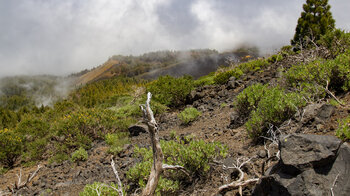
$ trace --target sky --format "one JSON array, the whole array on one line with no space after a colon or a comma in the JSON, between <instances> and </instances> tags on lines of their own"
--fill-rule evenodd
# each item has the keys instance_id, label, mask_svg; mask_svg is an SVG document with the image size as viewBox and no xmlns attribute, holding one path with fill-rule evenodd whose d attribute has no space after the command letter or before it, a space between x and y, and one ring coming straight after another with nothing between
<instances>
[{"instance_id":1,"label":"sky","mask_svg":"<svg viewBox=\"0 0 350 196\"><path fill-rule=\"evenodd\" d=\"M110 57L117 54L128 55L138 55L147 52L162 50L183 50L203 48L215 49L219 51L226 51L247 44L259 47L262 52L268 53L278 49L282 46L289 44L292 37L305 0L161 0L0 0L0 76L46 74L65 75L101 65ZM331 11L336 22L336 27L350 31L350 5L349 0L329 0Z\"/></svg>"}]
</instances>

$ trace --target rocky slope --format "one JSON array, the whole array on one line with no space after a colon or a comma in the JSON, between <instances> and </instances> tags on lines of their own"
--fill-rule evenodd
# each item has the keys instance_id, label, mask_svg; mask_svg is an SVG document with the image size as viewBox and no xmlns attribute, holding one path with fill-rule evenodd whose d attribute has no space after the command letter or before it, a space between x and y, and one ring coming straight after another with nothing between
<instances>
[{"instance_id":1,"label":"rocky slope","mask_svg":"<svg viewBox=\"0 0 350 196\"><path fill-rule=\"evenodd\" d=\"M342 174L338 178L346 183L349 179L349 168L348 164L335 172L330 168L331 177L326 176L327 171L320 171L314 166L322 163L322 167L330 167L341 159L348 160L350 154L337 154L341 142L334 137L334 131L338 124L337 119L344 118L350 114L350 93L337 96L345 102L346 106L332 106L325 100L315 104L310 104L281 126L280 130L285 134L295 134L330 135L327 139L330 144L317 141L322 139L315 139L316 136L301 136L295 135L291 138L302 137L306 139L282 140L280 147L273 144L268 152L265 148L263 143L257 143L249 138L243 125L244 119L240 119L234 111L232 103L236 96L245 88L257 82L274 84L280 76L278 69L282 64L288 66L288 61L295 63L293 59L286 58L283 62L275 63L262 72L256 72L246 75L239 80L232 79L225 85L199 87L190 94L186 107L192 106L201 111L202 115L198 120L187 126L182 125L176 114L184 108L178 108L156 117L160 127L160 137L165 140L169 139L171 132L175 131L180 136L192 135L199 139L203 139L208 142L217 141L227 145L229 149L229 156L224 160L216 160L212 165L207 178L199 178L189 183L177 195L211 195L220 186L238 179L238 172L232 169L224 169L223 165L230 165L235 162L238 157L251 157L251 163L243 167L246 179L264 176L255 190L255 195L277 195L284 193L293 195L297 194L316 195L331 195L326 191L333 187L328 185L333 182L337 172ZM93 146L89 152L89 158L86 162L74 163L67 161L60 164L49 164L45 162L40 163L43 167L31 183L20 191L19 194L28 195L78 195L85 185L95 181L106 182L115 182L115 177L110 164L111 157L107 152L107 146L104 141L95 141ZM136 136L131 137L131 144L125 145L123 150L118 157L114 157L122 182L129 185L135 194L139 193L133 184L129 184L125 175L129 168L138 161L132 156L134 146L149 146L148 133L142 133ZM8 186L16 181L20 168L15 168L0 177L0 190L5 190ZM314 152L314 158L305 159L306 153L297 155L291 158L285 157L296 152L284 147L294 145L293 141L297 143L301 149L307 152ZM265 169L277 163L276 159L267 160L268 154L277 152L279 147L281 151L281 159L274 168L278 167L283 169L270 169L265 173ZM251 196L254 185L243 187L242 194ZM296 173L293 169L291 176L288 162L295 159L307 162L297 162L289 164L298 169ZM300 178L305 179L317 176L321 180L311 181L304 185ZM36 169L36 166L24 168L22 172L25 176ZM333 191L342 195L348 187L341 190L337 188L341 184L336 184ZM231 190L224 193L224 195L237 195L239 190ZM323 192L308 192L308 190L315 190L315 186L322 187ZM290 182L283 179L293 178L296 185L287 187ZM326 179L327 186L319 185ZM304 147L311 142L313 146L309 148ZM343 144L342 149L346 149L349 144ZM280 192L268 191L275 190L276 186ZM301 192L292 192L296 189ZM288 174L287 178L283 176ZM349 186L349 183L343 185Z\"/></svg>"}]
</instances>

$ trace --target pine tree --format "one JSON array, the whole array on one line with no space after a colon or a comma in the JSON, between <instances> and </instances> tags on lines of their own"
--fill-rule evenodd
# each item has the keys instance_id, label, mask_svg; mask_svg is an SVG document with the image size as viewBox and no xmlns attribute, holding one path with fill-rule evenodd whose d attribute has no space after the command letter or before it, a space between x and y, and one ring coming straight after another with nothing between
<instances>
[{"instance_id":1,"label":"pine tree","mask_svg":"<svg viewBox=\"0 0 350 196\"><path fill-rule=\"evenodd\" d=\"M293 40L291 40L291 44L294 46L298 45L303 47L307 47L310 43L309 40L311 39L316 43L317 39L318 41L322 35L326 34L327 31L334 29L335 24L335 20L334 20L330 11L331 6L328 4L328 0L307 0L303 7L303 11L300 18L298 19L298 23L296 27L296 31Z\"/></svg>"}]
</instances>

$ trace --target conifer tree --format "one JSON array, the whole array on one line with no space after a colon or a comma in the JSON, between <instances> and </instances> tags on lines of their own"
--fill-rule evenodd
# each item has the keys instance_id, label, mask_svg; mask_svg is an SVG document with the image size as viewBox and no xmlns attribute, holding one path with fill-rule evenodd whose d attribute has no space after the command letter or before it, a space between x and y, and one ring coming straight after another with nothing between
<instances>
[{"instance_id":1,"label":"conifer tree","mask_svg":"<svg viewBox=\"0 0 350 196\"><path fill-rule=\"evenodd\" d=\"M322 35L326 34L326 32L333 29L335 25L335 20L334 20L330 11L331 6L328 4L328 0L307 0L303 6L303 10L305 10L301 13L301 17L298 20L294 37L291 43L293 46L300 45L303 47L307 47L310 44L308 40L312 40L316 43L317 39L318 41Z\"/></svg>"}]
</instances>

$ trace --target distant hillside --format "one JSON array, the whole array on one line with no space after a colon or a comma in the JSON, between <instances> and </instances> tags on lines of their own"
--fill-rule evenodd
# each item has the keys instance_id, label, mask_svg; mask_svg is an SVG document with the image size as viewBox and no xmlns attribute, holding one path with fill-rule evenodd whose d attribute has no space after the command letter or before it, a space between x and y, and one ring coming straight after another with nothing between
<instances>
[{"instance_id":1,"label":"distant hillside","mask_svg":"<svg viewBox=\"0 0 350 196\"><path fill-rule=\"evenodd\" d=\"M203 49L184 51L160 51L147 53L139 56L129 56L115 55L108 59L103 65L88 71L84 70L81 74L72 74L74 75L78 75L78 79L76 83L79 85L91 82L118 76L137 77L145 79L153 79L163 75L180 76L185 75L190 75L196 78L200 77L216 70L220 66L227 66L229 61L239 62L258 57L258 53L256 48L241 48L230 52L220 53L217 50Z\"/></svg>"}]
</instances>

